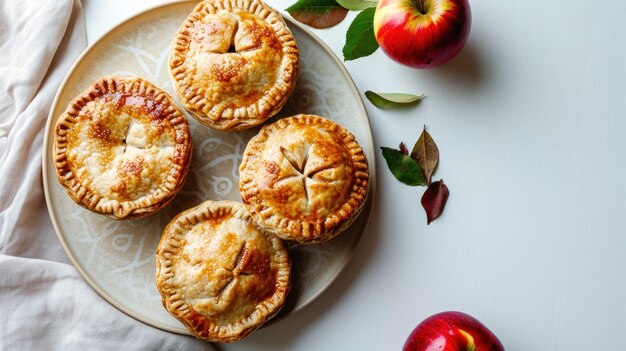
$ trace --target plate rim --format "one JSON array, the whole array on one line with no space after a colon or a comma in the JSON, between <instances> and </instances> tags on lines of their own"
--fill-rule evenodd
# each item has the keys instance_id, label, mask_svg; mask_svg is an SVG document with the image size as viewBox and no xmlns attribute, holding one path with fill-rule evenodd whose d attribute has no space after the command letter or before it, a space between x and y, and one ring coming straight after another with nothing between
<instances>
[{"instance_id":1,"label":"plate rim","mask_svg":"<svg viewBox=\"0 0 626 351\"><path fill-rule=\"evenodd\" d=\"M47 210L56 235L71 263L88 285L102 298L111 305L128 316L144 324L169 332L185 335L191 335L181 323L181 329L174 329L155 320L137 314L105 292L100 286L82 266L74 255L61 231L52 206L47 169L48 164L53 159L52 155L48 155L48 147L54 112L57 108L61 94L70 78L84 58L97 46L106 41L114 32L151 12L159 11L166 7L197 4L197 0L172 0L149 7L121 21L108 30L92 43L88 45L76 59L64 77L56 92L47 116L42 147L42 179ZM355 240L340 267L325 284L300 305L287 313L266 324L273 324L307 307L323 293L328 290L328 288L346 268L347 264L352 258L368 227L376 189L376 159L375 154L370 157L368 168L370 173L368 193L365 206L359 216L365 216L362 224L361 235ZM280 13L288 24L296 27L301 30L323 48L339 68L354 94L359 97L358 106L365 118L367 129L366 137L372 148L373 153L375 150L370 119L361 95L353 79L342 62L327 44L308 28L268 4L266 4Z\"/></svg>"}]
</instances>

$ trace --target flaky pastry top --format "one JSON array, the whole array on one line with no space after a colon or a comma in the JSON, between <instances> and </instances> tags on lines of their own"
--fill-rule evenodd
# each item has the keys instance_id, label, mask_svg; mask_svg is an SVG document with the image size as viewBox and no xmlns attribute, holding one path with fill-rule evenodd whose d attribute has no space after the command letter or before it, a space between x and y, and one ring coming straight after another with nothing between
<instances>
[{"instance_id":1,"label":"flaky pastry top","mask_svg":"<svg viewBox=\"0 0 626 351\"><path fill-rule=\"evenodd\" d=\"M365 155L353 135L344 128L326 118L310 115L300 115L280 120L263 128L249 143L245 151L240 169L240 189L243 201L256 221L265 229L284 239L307 243L313 243L327 240L343 231L355 218L362 208L366 197L368 185L368 170Z\"/></svg>"},{"instance_id":2,"label":"flaky pastry top","mask_svg":"<svg viewBox=\"0 0 626 351\"><path fill-rule=\"evenodd\" d=\"M168 311L186 325L193 334L200 338L212 341L229 342L239 340L253 331L279 311L283 305L290 286L290 263L287 248L279 238L261 230L252 222L248 213L242 204L230 201L207 201L199 206L184 212L171 221L165 230L156 252L157 264L157 286L162 296L164 305Z\"/></svg>"},{"instance_id":3,"label":"flaky pastry top","mask_svg":"<svg viewBox=\"0 0 626 351\"><path fill-rule=\"evenodd\" d=\"M257 0L215 0L201 2L188 17L178 32L170 56L170 71L177 91L186 109L202 123L219 130L241 130L258 124L278 112L285 103L295 84L298 74L298 52L295 40L279 13Z\"/></svg>"},{"instance_id":4,"label":"flaky pastry top","mask_svg":"<svg viewBox=\"0 0 626 351\"><path fill-rule=\"evenodd\" d=\"M79 204L93 211L118 219L141 217L157 210L169 202L182 185L189 165L191 152L191 139L187 120L166 93L141 78L106 77L99 80L72 101L57 123L55 133L55 163L59 182L67 188L68 194Z\"/></svg>"}]
</instances>

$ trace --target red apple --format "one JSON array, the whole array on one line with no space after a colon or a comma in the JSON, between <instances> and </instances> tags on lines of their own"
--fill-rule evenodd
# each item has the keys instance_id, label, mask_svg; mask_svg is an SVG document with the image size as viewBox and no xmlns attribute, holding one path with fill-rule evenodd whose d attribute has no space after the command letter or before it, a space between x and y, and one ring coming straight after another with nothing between
<instances>
[{"instance_id":1,"label":"red apple","mask_svg":"<svg viewBox=\"0 0 626 351\"><path fill-rule=\"evenodd\" d=\"M479 321L473 317L461 312L444 312L432 316L426 319L415 328L409 336L404 344L403 351L504 351L503 345L491 331Z\"/></svg>"},{"instance_id":2,"label":"red apple","mask_svg":"<svg viewBox=\"0 0 626 351\"><path fill-rule=\"evenodd\" d=\"M464 46L469 35L471 23L471 13L469 4L467 0L380 0L375 11L374 22L374 29L377 42L385 53L393 59L403 64L417 68L432 68L443 64L459 53Z\"/></svg>"}]
</instances>

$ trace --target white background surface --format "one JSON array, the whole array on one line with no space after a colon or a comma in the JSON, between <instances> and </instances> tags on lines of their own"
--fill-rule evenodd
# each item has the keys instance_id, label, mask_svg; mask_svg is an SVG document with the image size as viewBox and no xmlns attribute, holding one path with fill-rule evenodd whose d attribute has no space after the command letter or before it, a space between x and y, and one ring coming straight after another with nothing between
<instances>
[{"instance_id":1,"label":"white background surface","mask_svg":"<svg viewBox=\"0 0 626 351\"><path fill-rule=\"evenodd\" d=\"M440 148L441 158L436 177L444 179L451 193L444 215L428 227L419 200L424 189L408 187L396 181L388 171L379 152L378 161L376 198L370 224L356 255L335 283L311 305L285 320L254 333L243 342L219 347L226 350L399 350L413 327L429 315L446 310L459 310L476 316L497 334L508 350L626 350L626 205L626 43L626 2L614 0L595 3L580 0L531 3L505 0L471 0L473 20L469 43L457 58L442 67L428 71L413 70L394 63L379 50L373 56L345 63L360 91L425 93L427 98L416 108L398 111L378 110L366 101L376 145L396 147L401 140L412 146L425 123ZM83 0L90 44L122 20L163 1ZM314 30L340 57L348 25L356 13L352 12L345 21L332 29ZM283 11L292 0L268 0L269 4Z\"/></svg>"}]
</instances>

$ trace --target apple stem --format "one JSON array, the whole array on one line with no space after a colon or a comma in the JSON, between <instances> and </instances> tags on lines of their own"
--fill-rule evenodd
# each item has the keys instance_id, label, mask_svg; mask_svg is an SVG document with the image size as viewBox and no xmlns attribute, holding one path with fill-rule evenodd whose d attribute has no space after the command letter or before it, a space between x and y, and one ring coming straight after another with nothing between
<instances>
[{"instance_id":1,"label":"apple stem","mask_svg":"<svg viewBox=\"0 0 626 351\"><path fill-rule=\"evenodd\" d=\"M426 1L424 0L419 0L415 1L416 6L418 10L422 15L426 14L425 6L424 2Z\"/></svg>"},{"instance_id":2,"label":"apple stem","mask_svg":"<svg viewBox=\"0 0 626 351\"><path fill-rule=\"evenodd\" d=\"M465 331L461 329L458 329L459 333L465 337L467 341L466 351L476 351L476 348L473 336Z\"/></svg>"}]
</instances>

